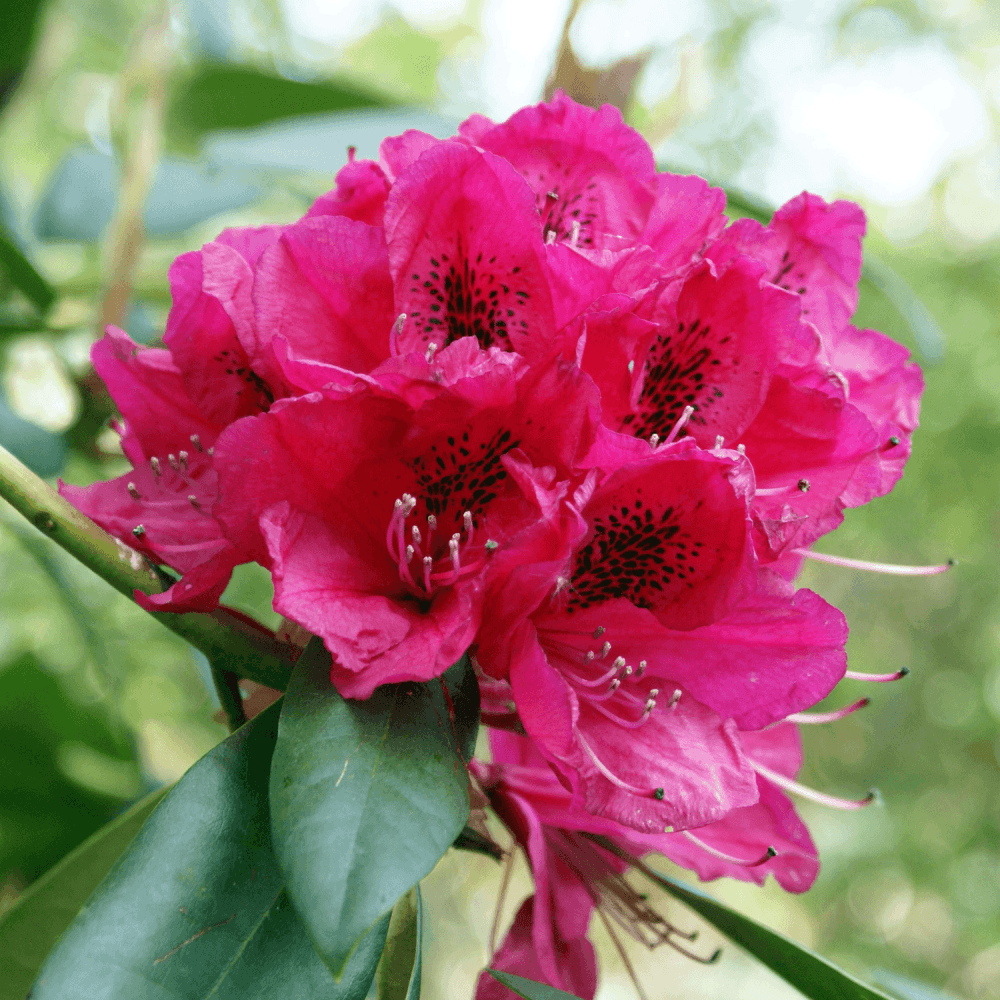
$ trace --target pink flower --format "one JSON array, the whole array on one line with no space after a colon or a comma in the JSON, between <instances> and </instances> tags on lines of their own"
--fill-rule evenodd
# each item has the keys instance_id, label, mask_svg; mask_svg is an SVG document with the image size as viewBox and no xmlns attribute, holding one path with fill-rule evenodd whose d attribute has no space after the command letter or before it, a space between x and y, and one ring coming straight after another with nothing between
<instances>
[{"instance_id":1,"label":"pink flower","mask_svg":"<svg viewBox=\"0 0 1000 1000\"><path fill-rule=\"evenodd\" d=\"M331 677L344 696L367 697L380 683L434 677L460 658L473 639L481 617L485 574L494 551L518 547L520 534L545 516L546 496L580 459L592 440L597 398L587 377L561 363L531 369L512 353L480 351L474 340L464 339L429 359L417 354L391 360L350 391L338 388L278 402L268 413L234 422L221 436L214 455L221 482L215 514L232 544L271 569L275 583L275 608L323 638L336 660Z\"/></svg>"},{"instance_id":2,"label":"pink flower","mask_svg":"<svg viewBox=\"0 0 1000 1000\"><path fill-rule=\"evenodd\" d=\"M621 932L651 948L665 943L691 956L685 935L654 910L628 879L628 861L656 851L709 880L725 875L762 884L769 873L790 891L802 892L814 882L818 869L815 847L789 801L772 783L758 776L760 798L757 804L732 811L725 819L691 832L642 834L575 807L570 792L561 785L531 741L510 733L491 731L492 765L473 760L472 771L488 796L493 809L527 855L535 883L535 893L522 904L503 942L490 960L490 967L545 982L584 998L593 998L597 984L596 959L587 931L594 908L615 940ZM801 762L796 727L787 724L748 738L748 753L765 759L781 772L793 777ZM512 994L484 972L477 985L476 1000L504 1000ZM616 847L617 854L591 838L596 836Z\"/></svg>"}]
</instances>

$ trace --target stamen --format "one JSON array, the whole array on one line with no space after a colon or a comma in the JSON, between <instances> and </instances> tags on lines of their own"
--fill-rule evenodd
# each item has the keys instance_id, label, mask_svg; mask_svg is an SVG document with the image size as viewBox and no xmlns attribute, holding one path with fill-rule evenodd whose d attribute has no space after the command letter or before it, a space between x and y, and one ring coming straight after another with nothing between
<instances>
[{"instance_id":1,"label":"stamen","mask_svg":"<svg viewBox=\"0 0 1000 1000\"><path fill-rule=\"evenodd\" d=\"M949 559L945 564L931 565L901 565L860 560L818 552L808 549L793 549L793 554L820 562L840 567L889 575L912 576L928 576L943 573L957 565L955 559Z\"/></svg>"},{"instance_id":2,"label":"stamen","mask_svg":"<svg viewBox=\"0 0 1000 1000\"><path fill-rule=\"evenodd\" d=\"M489 964L492 964L492 959L495 952L502 910L510 882L516 853L513 846L506 854L494 915L489 938Z\"/></svg>"},{"instance_id":3,"label":"stamen","mask_svg":"<svg viewBox=\"0 0 1000 1000\"><path fill-rule=\"evenodd\" d=\"M664 797L664 789L659 787L652 789L638 787L627 782L617 776L600 760L578 729L576 734L580 745L597 768L612 784L632 794L662 801Z\"/></svg>"},{"instance_id":4,"label":"stamen","mask_svg":"<svg viewBox=\"0 0 1000 1000\"><path fill-rule=\"evenodd\" d=\"M194 494L186 496L191 505L194 509L199 509L201 505L197 497Z\"/></svg>"},{"instance_id":5,"label":"stamen","mask_svg":"<svg viewBox=\"0 0 1000 1000\"><path fill-rule=\"evenodd\" d=\"M214 456L214 446L208 448L206 453L210 456Z\"/></svg>"},{"instance_id":6,"label":"stamen","mask_svg":"<svg viewBox=\"0 0 1000 1000\"><path fill-rule=\"evenodd\" d=\"M438 349L438 343L432 342L428 344L425 354L425 359L428 363L432 362Z\"/></svg>"},{"instance_id":7,"label":"stamen","mask_svg":"<svg viewBox=\"0 0 1000 1000\"><path fill-rule=\"evenodd\" d=\"M811 487L810 481L806 479L800 479L794 484L789 486L768 488L758 488L755 493L756 496L775 496L789 494L797 491L805 493L809 491Z\"/></svg>"},{"instance_id":8,"label":"stamen","mask_svg":"<svg viewBox=\"0 0 1000 1000\"><path fill-rule=\"evenodd\" d=\"M762 856L754 860L742 860L712 847L688 831L681 831L681 835L712 856L732 864L747 868L759 867L778 854L777 850L770 845Z\"/></svg>"},{"instance_id":9,"label":"stamen","mask_svg":"<svg viewBox=\"0 0 1000 1000\"><path fill-rule=\"evenodd\" d=\"M610 641L605 641L601 648L601 651L598 658L604 659L612 649Z\"/></svg>"},{"instance_id":10,"label":"stamen","mask_svg":"<svg viewBox=\"0 0 1000 1000\"><path fill-rule=\"evenodd\" d=\"M141 538L145 535L146 531L144 525L138 523L132 530L133 535L137 538Z\"/></svg>"},{"instance_id":11,"label":"stamen","mask_svg":"<svg viewBox=\"0 0 1000 1000\"><path fill-rule=\"evenodd\" d=\"M738 452L741 456L745 456L746 452L746 448L745 444L740 444L736 447Z\"/></svg>"},{"instance_id":12,"label":"stamen","mask_svg":"<svg viewBox=\"0 0 1000 1000\"><path fill-rule=\"evenodd\" d=\"M162 472L161 466L158 458L154 456L150 460L150 465L154 475L158 477L161 476Z\"/></svg>"},{"instance_id":13,"label":"stamen","mask_svg":"<svg viewBox=\"0 0 1000 1000\"><path fill-rule=\"evenodd\" d=\"M554 245L556 238L556 234L555 230L549 229L546 234L545 245Z\"/></svg>"},{"instance_id":14,"label":"stamen","mask_svg":"<svg viewBox=\"0 0 1000 1000\"><path fill-rule=\"evenodd\" d=\"M596 640L605 634L606 630L605 626L599 626L595 628L592 634L592 638Z\"/></svg>"},{"instance_id":15,"label":"stamen","mask_svg":"<svg viewBox=\"0 0 1000 1000\"><path fill-rule=\"evenodd\" d=\"M407 318L407 313L400 313L394 323L391 331L392 335L397 337L401 334Z\"/></svg>"},{"instance_id":16,"label":"stamen","mask_svg":"<svg viewBox=\"0 0 1000 1000\"><path fill-rule=\"evenodd\" d=\"M433 564L433 559L429 555L423 558L424 581L424 585L427 592L430 593L432 588L431 581L431 572Z\"/></svg>"},{"instance_id":17,"label":"stamen","mask_svg":"<svg viewBox=\"0 0 1000 1000\"><path fill-rule=\"evenodd\" d=\"M724 446L725 439L723 435L717 435L715 441L715 449L722 449Z\"/></svg>"},{"instance_id":18,"label":"stamen","mask_svg":"<svg viewBox=\"0 0 1000 1000\"><path fill-rule=\"evenodd\" d=\"M571 224L571 236L570 243L572 247L576 248L579 238L581 225L579 221L574 219Z\"/></svg>"},{"instance_id":19,"label":"stamen","mask_svg":"<svg viewBox=\"0 0 1000 1000\"><path fill-rule=\"evenodd\" d=\"M414 556L415 550L413 545L407 545L405 550L404 557L406 563L409 564L412 560Z\"/></svg>"},{"instance_id":20,"label":"stamen","mask_svg":"<svg viewBox=\"0 0 1000 1000\"><path fill-rule=\"evenodd\" d=\"M865 673L846 670L843 678L858 681L883 683L896 681L904 678L910 674L910 669L904 666L894 673L884 674Z\"/></svg>"},{"instance_id":21,"label":"stamen","mask_svg":"<svg viewBox=\"0 0 1000 1000\"><path fill-rule=\"evenodd\" d=\"M499 547L499 543L492 539L488 539L484 546L487 553L491 553L495 551Z\"/></svg>"},{"instance_id":22,"label":"stamen","mask_svg":"<svg viewBox=\"0 0 1000 1000\"><path fill-rule=\"evenodd\" d=\"M431 514L427 516L427 522L428 526L431 531L435 530L437 526L437 520L435 515Z\"/></svg>"},{"instance_id":23,"label":"stamen","mask_svg":"<svg viewBox=\"0 0 1000 1000\"><path fill-rule=\"evenodd\" d=\"M655 450L659 442L659 434L654 433L650 436L650 440L649 442L652 449Z\"/></svg>"},{"instance_id":24,"label":"stamen","mask_svg":"<svg viewBox=\"0 0 1000 1000\"><path fill-rule=\"evenodd\" d=\"M673 427L666 439L664 444L669 444L673 442L679 433L687 423L695 411L695 407L689 405L684 408L681 415Z\"/></svg>"},{"instance_id":25,"label":"stamen","mask_svg":"<svg viewBox=\"0 0 1000 1000\"><path fill-rule=\"evenodd\" d=\"M813 789L770 769L752 760L751 765L757 773L786 791L826 806L843 810L856 810L866 807L879 800L879 793L874 789L870 790L867 796L859 800L851 800L829 795Z\"/></svg>"},{"instance_id":26,"label":"stamen","mask_svg":"<svg viewBox=\"0 0 1000 1000\"><path fill-rule=\"evenodd\" d=\"M143 499L135 483L130 481L127 485L127 489L130 495L133 499L137 501Z\"/></svg>"},{"instance_id":27,"label":"stamen","mask_svg":"<svg viewBox=\"0 0 1000 1000\"><path fill-rule=\"evenodd\" d=\"M896 447L901 443L901 439L897 435L893 435L887 440L888 447Z\"/></svg>"},{"instance_id":28,"label":"stamen","mask_svg":"<svg viewBox=\"0 0 1000 1000\"><path fill-rule=\"evenodd\" d=\"M643 659L644 660L640 660L636 674L637 678L641 678L645 672L647 668L647 661Z\"/></svg>"},{"instance_id":29,"label":"stamen","mask_svg":"<svg viewBox=\"0 0 1000 1000\"><path fill-rule=\"evenodd\" d=\"M190 441L194 448L199 452L203 452L203 448L200 440L200 436L197 433L190 435Z\"/></svg>"},{"instance_id":30,"label":"stamen","mask_svg":"<svg viewBox=\"0 0 1000 1000\"><path fill-rule=\"evenodd\" d=\"M801 724L818 724L837 721L867 706L870 702L870 698L864 697L849 705L835 711L814 713L793 713L786 717L786 721Z\"/></svg>"},{"instance_id":31,"label":"stamen","mask_svg":"<svg viewBox=\"0 0 1000 1000\"><path fill-rule=\"evenodd\" d=\"M179 471L180 465L177 457L172 453L168 453L168 463L174 471Z\"/></svg>"},{"instance_id":32,"label":"stamen","mask_svg":"<svg viewBox=\"0 0 1000 1000\"><path fill-rule=\"evenodd\" d=\"M415 525L411 527L411 534L415 545L419 545L422 540L421 534L419 528Z\"/></svg>"},{"instance_id":33,"label":"stamen","mask_svg":"<svg viewBox=\"0 0 1000 1000\"><path fill-rule=\"evenodd\" d=\"M682 694L681 689L675 689L672 695L668 706L671 710L675 709L681 698Z\"/></svg>"},{"instance_id":34,"label":"stamen","mask_svg":"<svg viewBox=\"0 0 1000 1000\"><path fill-rule=\"evenodd\" d=\"M457 536L453 536L449 541L449 550L450 556L455 573L460 572L460 559L459 540Z\"/></svg>"},{"instance_id":35,"label":"stamen","mask_svg":"<svg viewBox=\"0 0 1000 1000\"><path fill-rule=\"evenodd\" d=\"M182 468L187 469L188 466L189 454L186 450L181 450L178 454L179 461Z\"/></svg>"}]
</instances>

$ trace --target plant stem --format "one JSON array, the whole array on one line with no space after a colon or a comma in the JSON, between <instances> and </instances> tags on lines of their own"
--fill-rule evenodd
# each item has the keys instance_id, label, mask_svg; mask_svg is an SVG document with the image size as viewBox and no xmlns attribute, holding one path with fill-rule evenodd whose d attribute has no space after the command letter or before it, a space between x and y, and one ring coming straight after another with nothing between
<instances>
[{"instance_id":1,"label":"plant stem","mask_svg":"<svg viewBox=\"0 0 1000 1000\"><path fill-rule=\"evenodd\" d=\"M141 554L109 534L75 508L5 449L0 446L0 495L37 528L130 600L137 589L149 595L164 590L159 573ZM278 640L271 631L221 606L211 613L154 613L153 617L204 653L214 668L285 691L293 662L292 647Z\"/></svg>"},{"instance_id":2,"label":"plant stem","mask_svg":"<svg viewBox=\"0 0 1000 1000\"><path fill-rule=\"evenodd\" d=\"M230 732L234 732L247 721L239 685L239 678L232 672L220 669L213 664L211 670L215 688L225 715Z\"/></svg>"}]
</instances>

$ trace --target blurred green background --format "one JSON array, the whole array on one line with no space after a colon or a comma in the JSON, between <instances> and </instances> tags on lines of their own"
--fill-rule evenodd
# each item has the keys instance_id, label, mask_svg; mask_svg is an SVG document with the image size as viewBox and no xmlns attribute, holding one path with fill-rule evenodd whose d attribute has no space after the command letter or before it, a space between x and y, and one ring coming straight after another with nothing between
<instances>
[{"instance_id":1,"label":"blurred green background","mask_svg":"<svg viewBox=\"0 0 1000 1000\"><path fill-rule=\"evenodd\" d=\"M878 577L811 564L801 579L846 611L852 630L849 651L854 670L913 669L907 681L870 690L845 681L830 704L871 694L872 707L835 725L809 728L804 782L850 796L878 784L886 807L843 814L803 805L825 864L816 888L802 898L730 883L711 886L719 896L905 997L1000 998L1000 608L996 570L1000 532L1000 140L1000 7L971 0L774 0L585 0L177 0L173 4L120 0L8 1L0 41L0 376L0 441L43 475L81 483L120 474L125 465L107 421L113 408L88 364L88 348L106 322L118 322L142 343L157 342L169 304L165 271L173 257L210 239L224 226L290 221L329 186L349 144L372 156L381 137L412 126L446 136L464 115L480 110L500 119L559 85L584 103L615 102L650 140L663 167L700 173L777 205L802 189L860 199L871 219L866 255L872 266L857 321L905 341L925 368L928 391L908 473L892 495L854 513L823 548L843 555L908 562L960 560L952 573L928 579ZM173 780L224 735L199 656L54 548L4 505L0 526L0 909L84 837L149 788ZM451 852L428 881L430 919L425 996L468 997L485 957L498 874L491 862ZM777 998L798 995L730 947L720 965L706 970L668 951L632 955L650 998ZM224 599L274 625L266 575L243 568ZM615 952L598 928L603 999L635 995ZM20 277L14 247L28 257L55 293ZM504 913L511 915L529 885L522 869Z\"/></svg>"}]
</instances>

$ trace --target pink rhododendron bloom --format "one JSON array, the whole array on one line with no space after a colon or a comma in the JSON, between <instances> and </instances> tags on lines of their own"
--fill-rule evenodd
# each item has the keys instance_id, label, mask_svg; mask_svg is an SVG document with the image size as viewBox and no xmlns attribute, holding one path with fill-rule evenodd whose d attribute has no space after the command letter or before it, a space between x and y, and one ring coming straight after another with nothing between
<instances>
[{"instance_id":1,"label":"pink rhododendron bloom","mask_svg":"<svg viewBox=\"0 0 1000 1000\"><path fill-rule=\"evenodd\" d=\"M428 360L421 354L389 362L353 391L316 392L277 403L267 413L237 421L223 433L214 451L222 489L214 511L232 544L271 568L275 582L275 609L322 637L334 655L333 680L346 697L367 697L380 683L437 676L460 657L473 640L481 615L486 571L495 550L520 546L519 534L545 515L545 496L557 473L564 478L591 445L597 392L581 373L560 362L532 369L511 353L481 351L474 340L464 338Z\"/></svg>"},{"instance_id":2,"label":"pink rhododendron bloom","mask_svg":"<svg viewBox=\"0 0 1000 1000\"><path fill-rule=\"evenodd\" d=\"M666 943L689 955L688 938L653 908L627 878L629 865L621 856L639 858L655 851L696 872L704 880L725 875L761 884L770 873L789 891L801 892L810 887L819 869L814 845L788 798L768 780L758 776L760 796L757 804L732 811L725 819L690 832L641 834L574 806L570 792L562 786L529 739L493 730L490 741L493 763L472 762L472 770L496 813L528 858L536 890L521 906L503 942L491 958L490 967L550 984L586 999L594 996L597 984L596 958L586 933L595 907L611 935L625 934L651 948ZM766 760L779 772L792 778L802 762L796 727L784 724L768 731L745 736L748 756ZM486 973L481 974L476 993L477 1000L505 1000L513 994ZM620 850L617 855L590 837L605 838Z\"/></svg>"}]
</instances>

